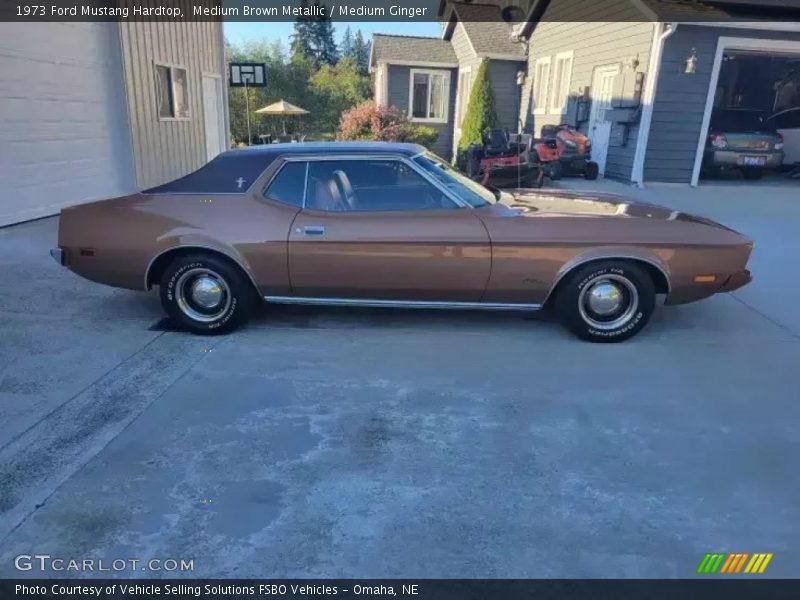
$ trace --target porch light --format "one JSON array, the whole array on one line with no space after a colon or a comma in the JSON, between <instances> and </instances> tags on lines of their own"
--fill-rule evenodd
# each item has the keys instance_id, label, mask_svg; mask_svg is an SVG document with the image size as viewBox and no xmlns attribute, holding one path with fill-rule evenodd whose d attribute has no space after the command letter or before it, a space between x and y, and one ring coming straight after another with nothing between
<instances>
[{"instance_id":1,"label":"porch light","mask_svg":"<svg viewBox=\"0 0 800 600\"><path fill-rule=\"evenodd\" d=\"M685 61L684 72L686 74L695 74L696 72L697 61L698 61L696 50L695 48L692 48L691 53L687 57Z\"/></svg>"},{"instance_id":2,"label":"porch light","mask_svg":"<svg viewBox=\"0 0 800 600\"><path fill-rule=\"evenodd\" d=\"M516 75L516 82L517 86L523 86L525 81L525 77L526 75L524 71L520 70L519 70Z\"/></svg>"}]
</instances>

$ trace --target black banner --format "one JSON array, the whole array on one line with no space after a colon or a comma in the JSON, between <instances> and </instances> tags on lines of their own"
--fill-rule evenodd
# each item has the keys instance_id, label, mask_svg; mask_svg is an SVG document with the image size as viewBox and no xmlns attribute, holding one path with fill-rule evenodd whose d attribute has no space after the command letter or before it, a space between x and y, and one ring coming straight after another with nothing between
<instances>
[{"instance_id":1,"label":"black banner","mask_svg":"<svg viewBox=\"0 0 800 600\"><path fill-rule=\"evenodd\" d=\"M65 21L167 21L181 22L202 21L294 21L300 18L326 18L338 22L425 22L440 21L483 22L502 21L512 25L530 20L543 21L605 22L610 21L714 22L741 21L794 22L800 20L800 0L635 0L620 11L620 3L588 0L532 0L528 3L503 0L484 0L480 2L450 2L444 0L122 0L0 0L0 20L26 22Z\"/></svg>"},{"instance_id":2,"label":"black banner","mask_svg":"<svg viewBox=\"0 0 800 600\"><path fill-rule=\"evenodd\" d=\"M800 580L762 580L731 577L687 580L358 580L92 580L0 580L0 599L40 598L49 600L82 599L170 598L175 600L210 599L249 599L266 600L271 598L294 599L326 598L388 600L400 598L420 600L529 600L534 599L585 600L632 600L636 599L659 600L685 600L718 598L726 600L753 599L762 600L800 598Z\"/></svg>"}]
</instances>

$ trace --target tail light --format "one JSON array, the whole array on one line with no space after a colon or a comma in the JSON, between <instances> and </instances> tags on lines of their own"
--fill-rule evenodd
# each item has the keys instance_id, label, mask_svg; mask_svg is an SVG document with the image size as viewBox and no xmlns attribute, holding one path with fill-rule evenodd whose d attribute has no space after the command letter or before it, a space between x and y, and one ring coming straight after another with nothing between
<instances>
[{"instance_id":1,"label":"tail light","mask_svg":"<svg viewBox=\"0 0 800 600\"><path fill-rule=\"evenodd\" d=\"M713 147L717 149L723 149L727 147L728 143L726 137L722 134L713 133L709 135L709 139Z\"/></svg>"},{"instance_id":2,"label":"tail light","mask_svg":"<svg viewBox=\"0 0 800 600\"><path fill-rule=\"evenodd\" d=\"M784 139L782 135L781 134L777 134L778 141L774 144L774 149L777 150L782 150L784 147Z\"/></svg>"}]
</instances>

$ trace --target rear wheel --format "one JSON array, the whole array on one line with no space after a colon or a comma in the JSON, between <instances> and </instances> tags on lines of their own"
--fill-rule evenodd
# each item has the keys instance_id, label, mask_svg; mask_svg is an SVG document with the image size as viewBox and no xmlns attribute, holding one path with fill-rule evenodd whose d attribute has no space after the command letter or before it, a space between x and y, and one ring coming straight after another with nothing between
<instances>
[{"instance_id":1,"label":"rear wheel","mask_svg":"<svg viewBox=\"0 0 800 600\"><path fill-rule=\"evenodd\" d=\"M623 261L608 260L592 263L574 270L559 287L555 301L558 315L562 323L576 335L585 340L595 342L619 342L631 338L644 328L655 308L655 289L653 281L646 271L634 264Z\"/></svg>"},{"instance_id":2,"label":"rear wheel","mask_svg":"<svg viewBox=\"0 0 800 600\"><path fill-rule=\"evenodd\" d=\"M759 180L763 178L764 174L764 169L742 169L742 174L745 180Z\"/></svg>"},{"instance_id":3,"label":"rear wheel","mask_svg":"<svg viewBox=\"0 0 800 600\"><path fill-rule=\"evenodd\" d=\"M599 174L599 165L593 161L589 161L586 165L584 173L585 180L596 180Z\"/></svg>"},{"instance_id":4,"label":"rear wheel","mask_svg":"<svg viewBox=\"0 0 800 600\"><path fill-rule=\"evenodd\" d=\"M254 306L255 293L250 283L239 269L226 260L211 254L200 254L180 256L167 266L162 276L160 284L160 295L162 304L169 317L178 324L197 334L218 334L230 332L248 319Z\"/></svg>"},{"instance_id":5,"label":"rear wheel","mask_svg":"<svg viewBox=\"0 0 800 600\"><path fill-rule=\"evenodd\" d=\"M550 179L555 181L561 179L564 174L564 169L562 165L559 161L552 161L548 166L548 172Z\"/></svg>"}]
</instances>

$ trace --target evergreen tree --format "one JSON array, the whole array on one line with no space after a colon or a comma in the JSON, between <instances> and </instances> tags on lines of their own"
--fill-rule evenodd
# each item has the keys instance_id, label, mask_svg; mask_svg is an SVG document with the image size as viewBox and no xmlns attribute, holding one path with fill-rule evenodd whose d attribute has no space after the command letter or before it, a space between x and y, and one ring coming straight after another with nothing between
<instances>
[{"instance_id":1,"label":"evergreen tree","mask_svg":"<svg viewBox=\"0 0 800 600\"><path fill-rule=\"evenodd\" d=\"M292 58L302 57L310 61L315 67L321 64L335 64L338 59L338 53L334 36L333 22L327 17L308 17L302 16L295 21L291 44ZM315 0L311 5L308 0L301 0L301 8L308 9L321 6L319 0Z\"/></svg>"},{"instance_id":2,"label":"evergreen tree","mask_svg":"<svg viewBox=\"0 0 800 600\"><path fill-rule=\"evenodd\" d=\"M349 24L348 24L345 30L340 50L342 59L353 58L352 52L353 50L353 37L351 28Z\"/></svg>"},{"instance_id":3,"label":"evergreen tree","mask_svg":"<svg viewBox=\"0 0 800 600\"><path fill-rule=\"evenodd\" d=\"M369 66L370 42L366 42L360 29L356 33L352 45L352 49L351 56L358 69L363 74L367 74Z\"/></svg>"},{"instance_id":4,"label":"evergreen tree","mask_svg":"<svg viewBox=\"0 0 800 600\"><path fill-rule=\"evenodd\" d=\"M495 96L489 80L488 71L488 61L484 59L478 70L470 95L462 126L462 132L457 148L463 152L470 144L481 144L483 131L496 127L498 121L495 104Z\"/></svg>"}]
</instances>

